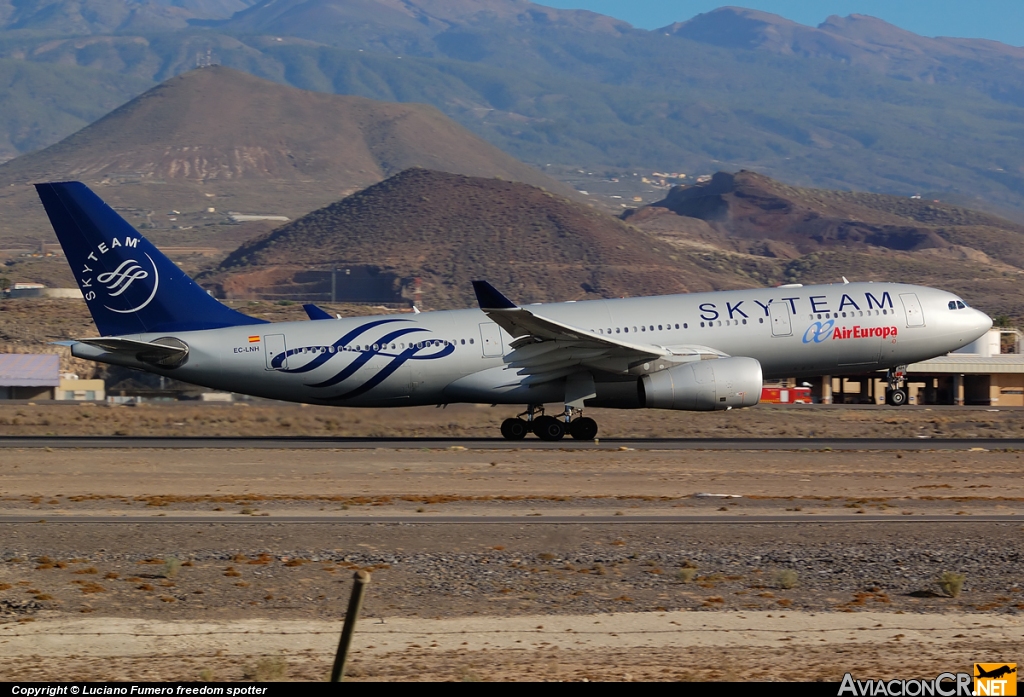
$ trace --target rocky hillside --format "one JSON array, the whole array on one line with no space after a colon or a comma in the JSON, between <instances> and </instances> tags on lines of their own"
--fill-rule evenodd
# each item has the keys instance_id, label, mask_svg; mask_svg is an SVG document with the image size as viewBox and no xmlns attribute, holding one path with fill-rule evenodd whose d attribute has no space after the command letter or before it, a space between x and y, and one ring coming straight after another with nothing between
<instances>
[{"instance_id":1,"label":"rocky hillside","mask_svg":"<svg viewBox=\"0 0 1024 697\"><path fill-rule=\"evenodd\" d=\"M667 245L589 207L521 183L451 174L423 169L410 169L356 194L314 212L246 244L230 255L204 283L218 285L228 297L274 296L281 287L302 283L300 275L311 270L359 267L390 275L407 299L414 293L415 277L420 279L423 306L436 309L466 307L475 303L470 281L485 278L522 303L683 292L750 285L752 280L727 270L703 268L685 253L675 253Z\"/></svg>"},{"instance_id":2,"label":"rocky hillside","mask_svg":"<svg viewBox=\"0 0 1024 697\"><path fill-rule=\"evenodd\" d=\"M674 187L663 200L623 215L628 222L680 249L727 256L735 266L749 269L766 284L786 282L833 282L845 275L851 280L901 280L957 290L990 313L1024 318L1024 298L1018 289L1024 281L1024 226L988 214L931 200L865 193L791 187L759 174L743 171L735 174L719 173L703 185Z\"/></svg>"},{"instance_id":3,"label":"rocky hillside","mask_svg":"<svg viewBox=\"0 0 1024 697\"><path fill-rule=\"evenodd\" d=\"M34 181L75 179L103 187L102 194L114 207L152 211L205 211L206 207L250 213L272 213L295 217L413 166L477 176L500 177L571 194L571 190L488 144L428 105L387 103L359 97L310 92L274 83L231 69L215 66L173 77L49 148L11 160L0 167L0 211L6 223L0 236L19 234L52 241L29 184ZM162 217L146 221L159 227Z\"/></svg>"}]
</instances>

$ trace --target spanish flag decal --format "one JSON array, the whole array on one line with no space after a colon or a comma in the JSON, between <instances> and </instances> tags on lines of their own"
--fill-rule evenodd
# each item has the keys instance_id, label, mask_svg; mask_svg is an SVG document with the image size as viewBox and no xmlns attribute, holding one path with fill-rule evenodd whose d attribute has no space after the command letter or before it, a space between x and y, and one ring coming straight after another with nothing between
<instances>
[{"instance_id":1,"label":"spanish flag decal","mask_svg":"<svg viewBox=\"0 0 1024 697\"><path fill-rule=\"evenodd\" d=\"M256 335L258 336L249 336L248 340L250 344L251 343L259 343L260 341L260 336Z\"/></svg>"}]
</instances>

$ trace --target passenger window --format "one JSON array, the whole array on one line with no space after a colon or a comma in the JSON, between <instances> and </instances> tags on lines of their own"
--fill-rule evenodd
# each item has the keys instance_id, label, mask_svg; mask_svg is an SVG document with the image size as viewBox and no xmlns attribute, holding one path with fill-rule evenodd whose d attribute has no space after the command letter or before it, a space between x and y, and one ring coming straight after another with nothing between
<instances>
[{"instance_id":1,"label":"passenger window","mask_svg":"<svg viewBox=\"0 0 1024 697\"><path fill-rule=\"evenodd\" d=\"M705 323L703 322L701 322L700 325L703 329L705 327Z\"/></svg>"},{"instance_id":2,"label":"passenger window","mask_svg":"<svg viewBox=\"0 0 1024 697\"><path fill-rule=\"evenodd\" d=\"M474 339L472 338L470 338L469 341L470 344L474 344Z\"/></svg>"},{"instance_id":3,"label":"passenger window","mask_svg":"<svg viewBox=\"0 0 1024 697\"><path fill-rule=\"evenodd\" d=\"M688 328L688 324L684 323L683 326L684 329ZM679 327L679 325L677 324L675 324L677 330Z\"/></svg>"},{"instance_id":4,"label":"passenger window","mask_svg":"<svg viewBox=\"0 0 1024 697\"><path fill-rule=\"evenodd\" d=\"M745 319L743 319L742 322L743 325L746 325L747 324L747 320Z\"/></svg>"},{"instance_id":5,"label":"passenger window","mask_svg":"<svg viewBox=\"0 0 1024 697\"><path fill-rule=\"evenodd\" d=\"M663 328L663 325L658 325L658 329L660 332Z\"/></svg>"},{"instance_id":6,"label":"passenger window","mask_svg":"<svg viewBox=\"0 0 1024 697\"><path fill-rule=\"evenodd\" d=\"M759 318L759 323L763 323L764 321L764 319L763 318Z\"/></svg>"},{"instance_id":7,"label":"passenger window","mask_svg":"<svg viewBox=\"0 0 1024 697\"><path fill-rule=\"evenodd\" d=\"M640 327L642 328L640 328L642 332L644 332L646 331L646 327L642 326Z\"/></svg>"},{"instance_id":8,"label":"passenger window","mask_svg":"<svg viewBox=\"0 0 1024 697\"><path fill-rule=\"evenodd\" d=\"M461 339L461 344L464 345L466 344L466 340L465 339Z\"/></svg>"},{"instance_id":9,"label":"passenger window","mask_svg":"<svg viewBox=\"0 0 1024 697\"><path fill-rule=\"evenodd\" d=\"M650 331L654 331L654 326L652 325L650 325Z\"/></svg>"}]
</instances>

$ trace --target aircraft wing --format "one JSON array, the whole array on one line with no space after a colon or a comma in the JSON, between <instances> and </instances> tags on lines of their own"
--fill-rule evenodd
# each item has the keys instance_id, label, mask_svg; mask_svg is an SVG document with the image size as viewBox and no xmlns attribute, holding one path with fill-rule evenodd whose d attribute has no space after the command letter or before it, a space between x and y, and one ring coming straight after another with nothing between
<instances>
[{"instance_id":1,"label":"aircraft wing","mask_svg":"<svg viewBox=\"0 0 1024 697\"><path fill-rule=\"evenodd\" d=\"M473 285L481 309L515 339L511 344L513 351L504 357L510 369L517 369L517 374L526 376L519 384L536 384L560 378L587 368L616 372L626 372L635 365L675 355L676 352L665 347L624 341L576 327L536 314L515 304L485 281L474 281Z\"/></svg>"}]
</instances>

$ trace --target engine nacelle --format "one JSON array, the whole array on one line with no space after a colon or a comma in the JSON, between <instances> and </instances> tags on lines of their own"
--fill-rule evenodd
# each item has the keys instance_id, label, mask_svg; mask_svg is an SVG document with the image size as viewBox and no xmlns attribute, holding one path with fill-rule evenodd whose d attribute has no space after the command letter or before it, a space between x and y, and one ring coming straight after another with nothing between
<instances>
[{"instance_id":1,"label":"engine nacelle","mask_svg":"<svg viewBox=\"0 0 1024 697\"><path fill-rule=\"evenodd\" d=\"M758 361L748 357L732 357L719 359L697 361L680 365L666 370L642 376L638 382L639 403L642 407L651 408L710 411L753 406L759 402L762 388L762 370Z\"/></svg>"}]
</instances>

